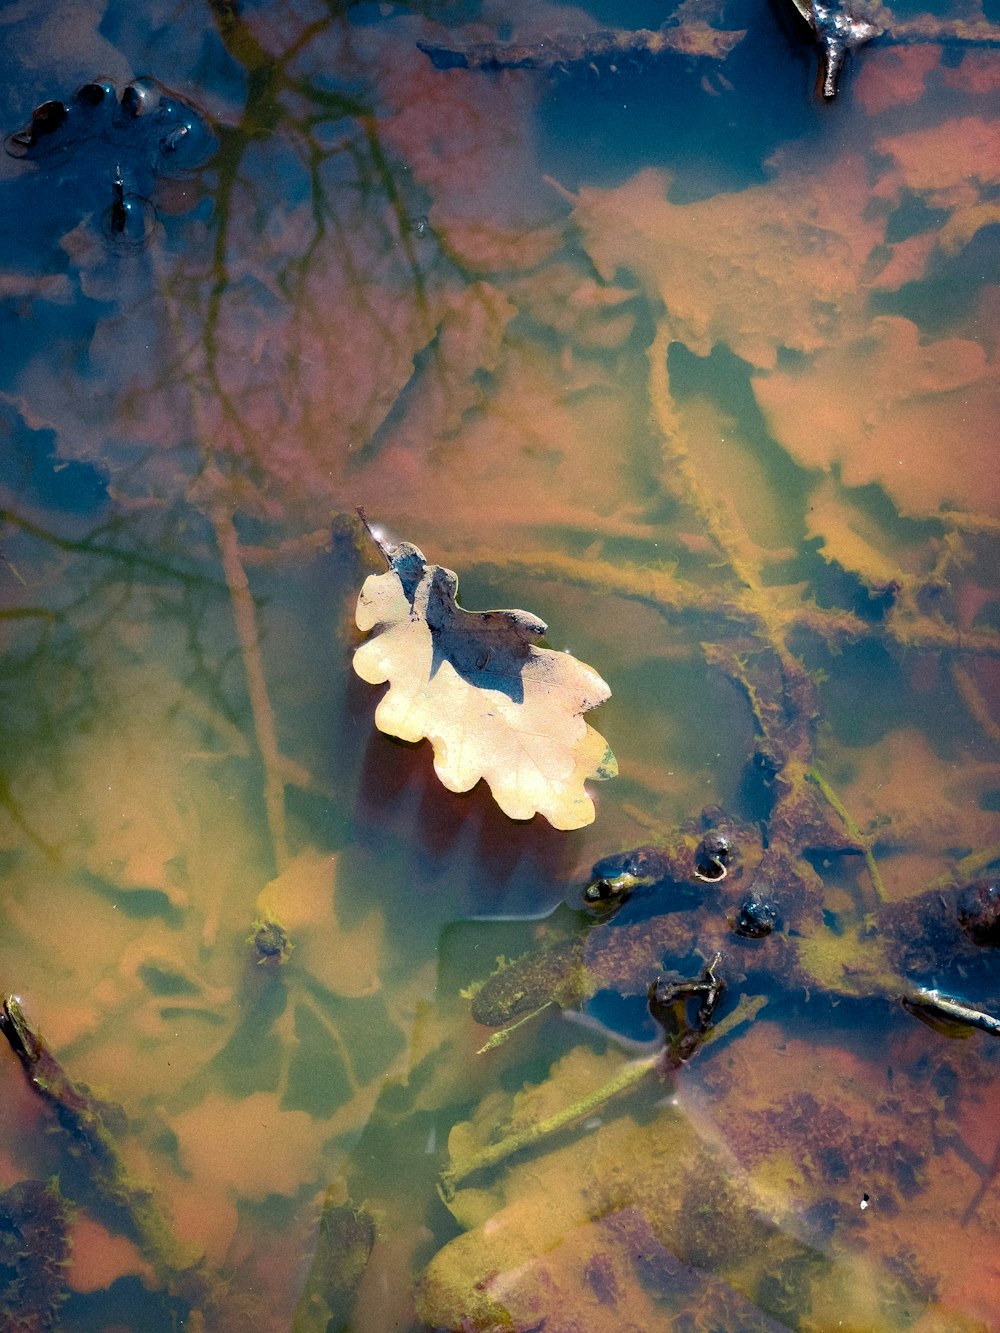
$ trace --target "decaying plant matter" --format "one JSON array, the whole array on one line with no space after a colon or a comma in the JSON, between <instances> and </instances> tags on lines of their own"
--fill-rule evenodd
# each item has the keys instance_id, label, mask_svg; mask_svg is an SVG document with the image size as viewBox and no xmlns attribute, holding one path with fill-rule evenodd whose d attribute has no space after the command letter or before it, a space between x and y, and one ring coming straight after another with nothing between
<instances>
[{"instance_id":1,"label":"decaying plant matter","mask_svg":"<svg viewBox=\"0 0 1000 1333\"><path fill-rule=\"evenodd\" d=\"M470 994L475 1020L498 1028L482 1055L547 1006L577 1008L601 991L645 1001L664 1034L652 1053L568 1074L570 1058L503 1110L487 1102L474 1120L452 1130L441 1195L468 1230L431 1260L420 1289L421 1311L430 1323L456 1329L529 1328L534 1312L571 1306L577 1319L595 1294L597 1265L616 1302L628 1293L656 1291L651 1319L694 1310L712 1320L718 1299L752 1304L721 1317L746 1328L798 1325L820 1329L831 1307L861 1326L895 1327L919 1309L931 1328L978 1327L939 1309L914 1272L865 1264L863 1277L839 1238L851 1217L836 1200L855 1181L861 1210L895 1208L894 1190L909 1199L920 1191L927 1158L912 1127L890 1143L874 1125L927 1113L890 1095L872 1109L817 1102L811 1077L804 1095L805 1144L798 1144L795 1120L774 1121L737 1108L725 1136L745 1148L750 1168L737 1172L711 1141L691 1143L689 1122L660 1101L650 1122L627 1099L654 1076L676 1071L701 1048L739 1031L735 1044L754 1042L746 1027L770 1001L797 992L816 1001L900 1005L944 1034L964 1036L975 1028L1000 1037L996 952L1000 944L1000 881L981 876L1000 856L995 846L956 865L954 877L900 902L888 901L871 846L815 765L816 700L808 674L767 646L715 646L708 657L747 693L758 736L747 776L764 791L768 815L756 825L707 809L660 844L605 858L595 866L576 912L556 911L542 947L499 968ZM808 1175L803 1197L827 1223L775 1227L785 1206L770 1193L767 1165L755 1176L753 1165L773 1153L784 1171L783 1150ZM609 1233L627 1215L645 1228L643 1248L670 1277L636 1273ZM822 874L844 860L856 862L854 911L834 910ZM677 1260L712 1272L689 1294L673 1273ZM997 1160L981 1163L982 1182L965 1211L970 1217L996 1177ZM766 1276L774 1263L799 1275L785 1290ZM539 1192L561 1198L559 1215L538 1207ZM847 1295L849 1270L861 1284ZM694 976L690 959L706 961Z\"/></svg>"},{"instance_id":2,"label":"decaying plant matter","mask_svg":"<svg viewBox=\"0 0 1000 1333\"><path fill-rule=\"evenodd\" d=\"M790 680L772 650L710 647L709 658L743 688L750 702L759 737L748 775L765 788L771 811L762 827L734 819L717 809L705 810L660 845L642 847L598 862L582 894L582 910L569 917L557 912L549 941L540 950L500 966L472 995L471 1010L477 1022L500 1029L483 1050L496 1045L514 1027L551 1004L576 1009L601 990L646 999L657 1021L673 1009L673 1028L667 1027L667 1054L627 1068L607 1086L550 1119L544 1135L581 1118L655 1068L674 1067L700 1047L724 990L756 1009L775 989L896 1003L947 1031L966 1024L1000 1037L1000 994L995 973L995 947L1000 945L1000 883L972 876L1000 856L998 847L956 869L956 878L898 903L888 902L870 845L813 764L816 699L808 676L789 659ZM859 885L854 918L831 923L824 883L816 865L847 857L866 865L867 890ZM544 1136L534 1131L504 1142L445 1175L446 1187ZM709 961L704 976L685 978L673 970L699 955ZM697 1023L683 1022L684 1007L693 996L702 996ZM730 1014L742 1023L747 1011L737 1005ZM962 991L962 998L947 994L948 983Z\"/></svg>"},{"instance_id":3,"label":"decaying plant matter","mask_svg":"<svg viewBox=\"0 0 1000 1333\"><path fill-rule=\"evenodd\" d=\"M205 1313L219 1327L228 1327L233 1313L227 1306L219 1279L188 1250L172 1231L149 1188L133 1180L115 1136L126 1127L122 1108L101 1102L89 1089L71 1079L27 1017L17 996L5 995L0 1012L0 1030L20 1062L30 1085L52 1109L68 1156L78 1164L84 1201L96 1209L111 1225L134 1240L166 1288Z\"/></svg>"},{"instance_id":4,"label":"decaying plant matter","mask_svg":"<svg viewBox=\"0 0 1000 1333\"><path fill-rule=\"evenodd\" d=\"M604 30L540 35L519 41L464 41L419 42L420 47L439 68L508 69L560 69L581 63L615 70L619 62L669 53L724 61L746 32L721 29L722 5L715 0L682 0L667 23L657 30ZM1000 30L979 11L963 19L949 20L926 14L901 19L879 0L790 0L813 34L820 54L819 85L823 99L834 99L846 56L876 39L896 43L931 42L976 46L1000 44Z\"/></svg>"}]
</instances>

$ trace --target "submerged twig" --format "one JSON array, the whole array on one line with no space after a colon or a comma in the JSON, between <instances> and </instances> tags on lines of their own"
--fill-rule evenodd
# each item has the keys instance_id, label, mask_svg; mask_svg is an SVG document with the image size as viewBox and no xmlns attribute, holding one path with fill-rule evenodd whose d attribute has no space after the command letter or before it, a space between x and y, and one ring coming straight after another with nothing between
<instances>
[{"instance_id":1,"label":"submerged twig","mask_svg":"<svg viewBox=\"0 0 1000 1333\"><path fill-rule=\"evenodd\" d=\"M551 1007L554 1002L550 1000L545 1003L495 1031L483 1046L477 1049L476 1054L481 1055L495 1049L506 1042L513 1034L517 1030Z\"/></svg>"},{"instance_id":2,"label":"submerged twig","mask_svg":"<svg viewBox=\"0 0 1000 1333\"><path fill-rule=\"evenodd\" d=\"M970 713L979 724L985 734L996 744L1000 744L1000 725L994 717L979 687L966 666L957 660L951 663L952 675L962 699Z\"/></svg>"},{"instance_id":3,"label":"submerged twig","mask_svg":"<svg viewBox=\"0 0 1000 1333\"><path fill-rule=\"evenodd\" d=\"M123 1229L133 1237L165 1288L201 1309L222 1309L222 1284L207 1270L199 1258L177 1240L148 1188L134 1182L106 1122L110 1108L101 1104L86 1087L73 1081L29 1022L17 997L8 993L0 1006L0 1029L20 1061L30 1085L52 1108L72 1154L80 1160L96 1202L120 1219Z\"/></svg>"},{"instance_id":4,"label":"submerged twig","mask_svg":"<svg viewBox=\"0 0 1000 1333\"><path fill-rule=\"evenodd\" d=\"M211 516L232 605L247 681L248 692L256 737L264 772L264 799L276 868L279 874L288 863L288 852L283 767L277 741L275 718L267 687L257 625L256 612L248 578L240 556L239 543L231 511L217 497L212 506Z\"/></svg>"},{"instance_id":5,"label":"submerged twig","mask_svg":"<svg viewBox=\"0 0 1000 1333\"><path fill-rule=\"evenodd\" d=\"M617 1075L597 1089L551 1115L482 1149L463 1162L453 1164L442 1172L440 1190L446 1201L463 1181L477 1172L498 1165L509 1157L547 1138L599 1109L612 1099L640 1084L651 1073L664 1068L665 1048L658 1048L653 1054L626 1064ZM734 1010L702 1036L700 1046L718 1040L754 1018L768 1001L765 996L743 997ZM675 1068L680 1060L668 1060L668 1067Z\"/></svg>"},{"instance_id":6,"label":"submerged twig","mask_svg":"<svg viewBox=\"0 0 1000 1333\"><path fill-rule=\"evenodd\" d=\"M887 902L888 895L877 863L868 841L858 827L850 814L826 779L816 769L812 768L805 773L806 779L818 787L826 801L837 814L850 834L857 842L863 853L875 893L880 902Z\"/></svg>"},{"instance_id":7,"label":"submerged twig","mask_svg":"<svg viewBox=\"0 0 1000 1333\"><path fill-rule=\"evenodd\" d=\"M683 0L669 21L656 30L603 29L576 33L560 33L523 41L480 40L466 41L459 35L437 42L418 42L418 46L438 68L495 71L512 69L557 70L575 66L604 67L615 73L621 61L671 54L724 60L746 35L745 31L725 30L714 25L722 20L722 5L706 0ZM965 46L1000 46L1000 29L985 18L946 19L927 13L903 20L877 0L791 0L794 7L811 29L821 53L820 86L824 99L833 100L846 56L877 38L891 44L934 43Z\"/></svg>"},{"instance_id":8,"label":"submerged twig","mask_svg":"<svg viewBox=\"0 0 1000 1333\"><path fill-rule=\"evenodd\" d=\"M918 986L901 997L904 1007L910 1012L935 1026L943 1020L953 1025L976 1028L995 1036L1000 1036L1000 1020L986 1012L942 994L935 989Z\"/></svg>"},{"instance_id":9,"label":"submerged twig","mask_svg":"<svg viewBox=\"0 0 1000 1333\"><path fill-rule=\"evenodd\" d=\"M491 70L514 69L550 69L601 62L614 69L617 61L672 52L683 55L723 59L746 36L745 31L724 31L697 20L684 24L668 23L656 30L605 29L580 33L556 33L549 37L524 42L450 40L440 43L418 42L418 46L439 69L460 68Z\"/></svg>"},{"instance_id":10,"label":"submerged twig","mask_svg":"<svg viewBox=\"0 0 1000 1333\"><path fill-rule=\"evenodd\" d=\"M584 588L596 595L616 596L648 605L672 620L679 615L708 617L727 626L733 633L762 634L759 612L739 590L715 591L674 576L668 569L622 564L611 565L551 551L523 549L504 553L502 565L505 576L515 574ZM805 630L832 647L863 639L879 636L908 649L957 652L964 655L991 658L1000 657L1000 633L988 627L962 630L934 618L890 608L883 620L869 620L850 610L817 606L807 601L785 606L776 598L768 610L768 623L786 635ZM496 550L473 549L464 554L465 567L500 568Z\"/></svg>"}]
</instances>

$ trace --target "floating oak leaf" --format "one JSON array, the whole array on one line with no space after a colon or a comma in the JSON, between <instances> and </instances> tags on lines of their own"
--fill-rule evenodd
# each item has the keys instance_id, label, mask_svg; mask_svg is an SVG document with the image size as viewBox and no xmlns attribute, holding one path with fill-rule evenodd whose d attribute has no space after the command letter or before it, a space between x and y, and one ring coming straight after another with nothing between
<instances>
[{"instance_id":1,"label":"floating oak leaf","mask_svg":"<svg viewBox=\"0 0 1000 1333\"><path fill-rule=\"evenodd\" d=\"M381 731L407 741L431 739L437 776L449 790L465 793L485 777L498 804L510 818L527 819L540 812L557 828L574 829L593 822L595 811L583 782L616 775L617 765L603 738L581 716L610 696L610 689L597 673L568 654L535 646L547 627L536 617L520 610L468 612L456 605L457 577L451 570L428 564L417 547L404 543L388 548L389 571L367 578L359 598L356 618L359 629L375 632L355 653L354 670L369 683L391 683L376 712L376 724Z\"/></svg>"}]
</instances>

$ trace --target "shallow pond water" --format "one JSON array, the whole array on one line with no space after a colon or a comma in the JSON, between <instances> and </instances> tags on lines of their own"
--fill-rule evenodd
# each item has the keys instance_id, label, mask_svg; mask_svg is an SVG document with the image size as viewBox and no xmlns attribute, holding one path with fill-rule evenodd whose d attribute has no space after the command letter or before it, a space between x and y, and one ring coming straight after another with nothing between
<instances>
[{"instance_id":1,"label":"shallow pond water","mask_svg":"<svg viewBox=\"0 0 1000 1333\"><path fill-rule=\"evenodd\" d=\"M0 298L0 621L0 984L8 1002L0 1074L0 1279L4 1329L287 1330L1000 1329L1000 888L1000 470L997 466L997 33L991 4L880 9L885 36L850 56L833 101L816 97L817 46L790 3L554 4L89 3L58 7L25 0L1 13ZM352 672L359 589L386 564L357 507L386 544L408 541L459 575L466 608L523 607L547 623L546 643L597 669L613 696L588 716L616 753L619 776L590 786L597 818L570 831L502 814L485 783L456 795L436 779L429 744L393 740L374 725L380 691ZM502 769L479 719L460 737Z\"/></svg>"}]
</instances>

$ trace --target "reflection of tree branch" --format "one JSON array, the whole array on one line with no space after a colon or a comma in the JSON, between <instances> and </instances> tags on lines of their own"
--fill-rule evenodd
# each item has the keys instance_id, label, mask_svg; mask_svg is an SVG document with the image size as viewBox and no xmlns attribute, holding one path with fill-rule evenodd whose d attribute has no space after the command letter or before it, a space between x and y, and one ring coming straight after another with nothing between
<instances>
[{"instance_id":1,"label":"reflection of tree branch","mask_svg":"<svg viewBox=\"0 0 1000 1333\"><path fill-rule=\"evenodd\" d=\"M60 859L59 852L38 833L31 825L24 814L22 808L13 795L6 776L0 773L0 807L6 810L12 821L49 860L58 863Z\"/></svg>"},{"instance_id":2,"label":"reflection of tree branch","mask_svg":"<svg viewBox=\"0 0 1000 1333\"><path fill-rule=\"evenodd\" d=\"M987 701L966 666L960 662L956 661L951 664L952 675L961 696L969 712L979 724L985 735L989 736L995 743L1000 744L1000 727L990 711Z\"/></svg>"},{"instance_id":3,"label":"reflection of tree branch","mask_svg":"<svg viewBox=\"0 0 1000 1333\"><path fill-rule=\"evenodd\" d=\"M195 569L182 569L156 556L147 554L141 550L106 544L97 538L102 529L80 539L66 538L9 509L3 508L0 512L0 523L8 523L26 534L62 551L96 556L121 562L129 566L165 576L177 582L222 590L224 585Z\"/></svg>"},{"instance_id":4,"label":"reflection of tree branch","mask_svg":"<svg viewBox=\"0 0 1000 1333\"><path fill-rule=\"evenodd\" d=\"M212 251L197 337L203 352L202 369L188 368L182 377L189 385L195 439L202 461L197 503L206 507L214 529L239 640L257 744L264 771L264 799L276 866L280 873L288 858L284 790L289 768L279 753L274 710L268 694L254 602L234 521L236 496L248 472L252 486L261 486L259 461L272 446L226 381L223 336L226 302L231 290L230 254L235 224L245 208L236 193L247 184L243 167L247 149L256 140L270 136L279 124L300 132L299 148L311 185L314 234L303 252L291 259L279 279L287 298L301 306L309 295L297 278L305 279L328 226L340 240L340 272L352 279L350 236L324 184L320 168L329 157L343 152L356 160L357 179L366 190L370 179L387 203L389 217L384 220L387 242L406 258L412 301L424 315L430 335L424 279L409 224L409 211L379 138L377 122L364 98L321 87L293 72L294 60L337 21L330 13L293 32L288 46L275 54L265 48L238 10L225 0L209 0L224 47L247 72L247 94L238 125L220 130L220 147L213 164L216 175ZM315 125L349 117L356 129L330 150L312 136ZM205 405L209 399L240 444L239 456L214 442L219 433L208 420ZM185 347L183 310L165 293L176 346ZM364 292L371 279L366 272L353 275L358 292ZM285 109L305 102L306 112Z\"/></svg>"}]
</instances>

